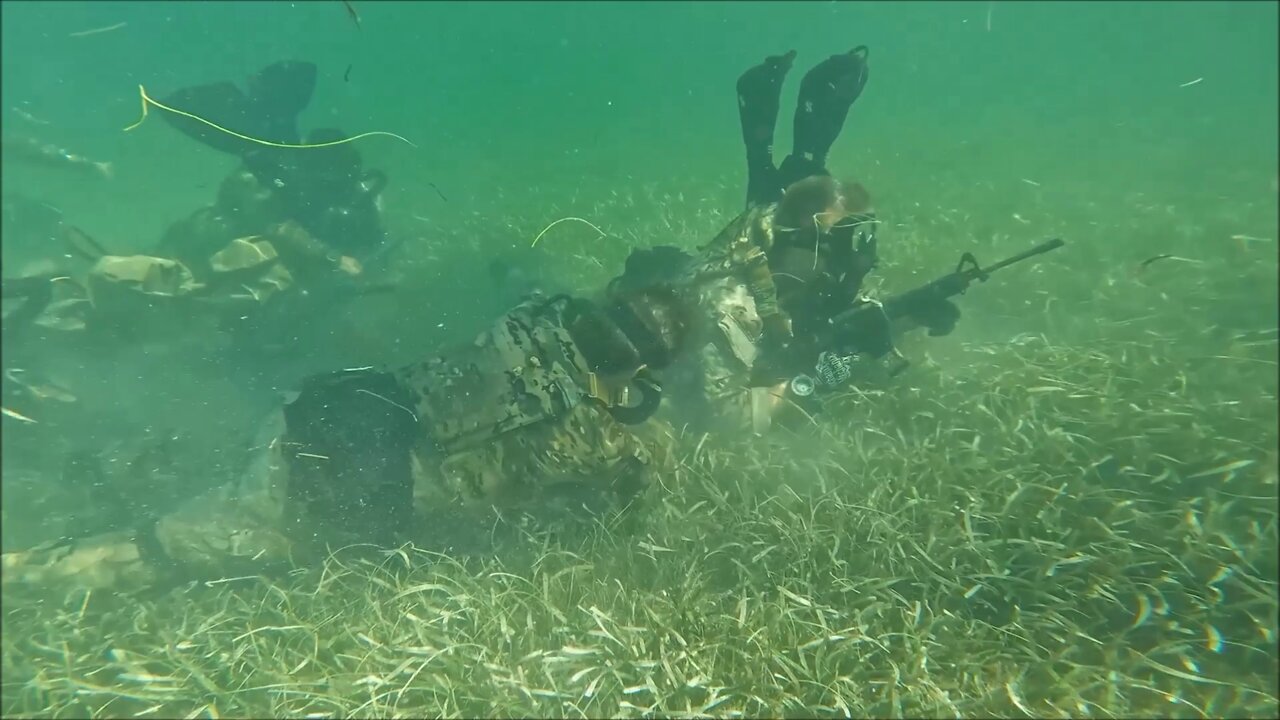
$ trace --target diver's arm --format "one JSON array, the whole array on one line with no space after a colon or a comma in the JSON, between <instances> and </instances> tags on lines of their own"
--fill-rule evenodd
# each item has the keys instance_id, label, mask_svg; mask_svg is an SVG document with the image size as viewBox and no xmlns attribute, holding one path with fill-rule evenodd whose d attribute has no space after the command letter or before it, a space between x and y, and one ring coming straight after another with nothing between
<instances>
[{"instance_id":1,"label":"diver's arm","mask_svg":"<svg viewBox=\"0 0 1280 720\"><path fill-rule=\"evenodd\" d=\"M360 264L352 258L342 255L317 239L296 223L287 222L276 226L270 236L273 242L290 265L297 263L311 270L330 271L338 271L353 275L360 273Z\"/></svg>"},{"instance_id":2,"label":"diver's arm","mask_svg":"<svg viewBox=\"0 0 1280 720\"><path fill-rule=\"evenodd\" d=\"M756 306L756 311L772 340L785 341L791 334L790 318L781 309L766 250L771 238L767 219L772 217L773 205L761 207L754 207L740 214L710 243L702 248L700 261L694 265L692 281L695 285L726 277L735 277L745 284Z\"/></svg>"}]
</instances>

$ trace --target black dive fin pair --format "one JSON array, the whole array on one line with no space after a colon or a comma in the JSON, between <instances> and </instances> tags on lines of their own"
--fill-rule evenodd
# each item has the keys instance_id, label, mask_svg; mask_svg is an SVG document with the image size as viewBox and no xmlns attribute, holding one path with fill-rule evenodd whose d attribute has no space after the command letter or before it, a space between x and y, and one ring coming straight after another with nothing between
<instances>
[{"instance_id":1,"label":"black dive fin pair","mask_svg":"<svg viewBox=\"0 0 1280 720\"><path fill-rule=\"evenodd\" d=\"M739 112L748 163L748 205L776 201L788 185L811 175L826 174L825 163L828 152L842 129L851 106L861 93L868 79L868 47L858 46L846 53L831 56L812 68L802 79L795 113L793 149L780 168L774 166L772 149L782 85L796 55L794 49L783 55L767 57L764 62L746 71L737 82Z\"/></svg>"},{"instance_id":2,"label":"black dive fin pair","mask_svg":"<svg viewBox=\"0 0 1280 720\"><path fill-rule=\"evenodd\" d=\"M301 142L296 118L311 100L317 80L317 68L313 63L301 61L282 61L267 66L249 78L244 92L232 82L226 81L180 89L160 99L161 103L178 110L195 115L240 134L274 143L295 144ZM181 132L195 140L216 150L238 156L253 148L255 144L218 130L188 117L164 111L163 118Z\"/></svg>"}]
</instances>

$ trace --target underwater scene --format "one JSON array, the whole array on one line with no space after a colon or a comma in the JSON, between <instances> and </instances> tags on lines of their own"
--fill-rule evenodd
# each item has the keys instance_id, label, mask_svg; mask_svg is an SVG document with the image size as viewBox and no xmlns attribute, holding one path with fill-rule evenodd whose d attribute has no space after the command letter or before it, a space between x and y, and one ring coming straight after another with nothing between
<instances>
[{"instance_id":1,"label":"underwater scene","mask_svg":"<svg viewBox=\"0 0 1280 720\"><path fill-rule=\"evenodd\" d=\"M1280 538L1278 532L1280 265L1280 6L1272 2L2 2L0 6L2 365L0 715L13 718L450 717L1276 717L1280 712Z\"/></svg>"}]
</instances>

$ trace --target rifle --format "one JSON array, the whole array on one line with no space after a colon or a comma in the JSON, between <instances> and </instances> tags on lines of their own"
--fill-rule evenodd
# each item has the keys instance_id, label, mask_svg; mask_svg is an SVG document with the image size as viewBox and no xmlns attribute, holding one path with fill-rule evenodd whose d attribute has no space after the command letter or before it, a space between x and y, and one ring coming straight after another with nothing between
<instances>
[{"instance_id":1,"label":"rifle","mask_svg":"<svg viewBox=\"0 0 1280 720\"><path fill-rule=\"evenodd\" d=\"M920 309L964 293L973 282L985 282L993 272L1064 246L1064 240L1055 238L985 268L981 267L971 252L964 253L954 271L921 286L879 302L862 299L854 306L835 315L811 338L794 340L787 349L774 355L772 359L767 356L753 368L751 386L770 386L792 379L793 391L802 396L811 394L816 384L832 385L830 368L817 367L822 356L844 359L856 354L879 358L895 351L892 339L892 322L913 315Z\"/></svg>"}]
</instances>

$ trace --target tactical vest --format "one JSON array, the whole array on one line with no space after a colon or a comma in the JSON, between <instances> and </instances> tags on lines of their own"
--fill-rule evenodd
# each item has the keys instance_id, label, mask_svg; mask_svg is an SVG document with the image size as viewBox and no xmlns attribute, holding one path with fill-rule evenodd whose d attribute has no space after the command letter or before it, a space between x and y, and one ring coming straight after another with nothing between
<instances>
[{"instance_id":1,"label":"tactical vest","mask_svg":"<svg viewBox=\"0 0 1280 720\"><path fill-rule=\"evenodd\" d=\"M490 330L481 334L472 344L458 347L432 359L403 368L395 373L401 385L412 394L419 423L445 456L483 444L501 434L551 418L560 417L589 395L589 367L563 323L559 309L546 307L543 299L524 303L503 316Z\"/></svg>"}]
</instances>

